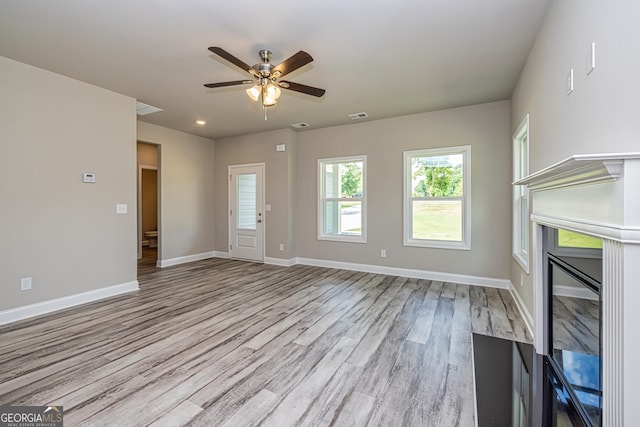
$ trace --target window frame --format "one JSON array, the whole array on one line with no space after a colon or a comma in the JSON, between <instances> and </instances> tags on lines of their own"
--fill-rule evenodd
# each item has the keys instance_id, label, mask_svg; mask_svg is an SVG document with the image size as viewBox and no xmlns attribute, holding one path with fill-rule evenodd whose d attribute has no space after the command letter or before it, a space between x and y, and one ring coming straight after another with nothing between
<instances>
[{"instance_id":1,"label":"window frame","mask_svg":"<svg viewBox=\"0 0 640 427\"><path fill-rule=\"evenodd\" d=\"M338 157L318 159L317 164L318 175L317 176L318 181L317 214L317 240L355 243L367 243L367 199L366 195L367 191L367 155L355 155L353 156ZM362 196L358 198L342 198L338 197L328 198L325 197L325 182L324 171L325 165L330 164L350 163L353 162L362 162ZM340 202L343 201L360 201L361 205L361 230L360 235L328 234L325 233L325 225L326 221L325 214L325 202L328 200Z\"/></svg>"},{"instance_id":2,"label":"window frame","mask_svg":"<svg viewBox=\"0 0 640 427\"><path fill-rule=\"evenodd\" d=\"M518 185L512 184L512 256L517 261L527 274L529 274L531 237L530 206L530 199L529 190L526 185ZM513 136L513 156L512 163L513 183L528 176L529 172L529 153L530 139L529 124L530 114L527 113L515 132ZM523 201L526 201L526 218L523 224L523 217L525 214L523 207ZM526 240L526 247L524 247L523 240Z\"/></svg>"},{"instance_id":3,"label":"window frame","mask_svg":"<svg viewBox=\"0 0 640 427\"><path fill-rule=\"evenodd\" d=\"M465 250L471 250L471 145L457 146L403 151L403 245L413 247ZM459 197L440 197L420 198L412 196L412 182L411 159L415 157L434 157L462 154L463 180L463 195ZM412 203L414 199L427 199L431 201L461 199L461 234L461 241L426 239L413 239L413 215Z\"/></svg>"}]
</instances>

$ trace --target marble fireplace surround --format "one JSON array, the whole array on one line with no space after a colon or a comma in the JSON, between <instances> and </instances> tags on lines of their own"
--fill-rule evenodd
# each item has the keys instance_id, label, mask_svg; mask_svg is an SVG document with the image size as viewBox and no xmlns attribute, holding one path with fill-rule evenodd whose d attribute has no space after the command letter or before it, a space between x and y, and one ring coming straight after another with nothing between
<instances>
[{"instance_id":1,"label":"marble fireplace surround","mask_svg":"<svg viewBox=\"0 0 640 427\"><path fill-rule=\"evenodd\" d=\"M543 244L543 226L567 229L603 239L603 280L601 292L602 308L602 346L603 426L635 425L640 419L640 310L640 153L576 155L532 174L514 184L528 186L532 203L533 250L532 255L534 290L534 343L537 353L548 354L547 305L548 293L544 285Z\"/></svg>"}]
</instances>

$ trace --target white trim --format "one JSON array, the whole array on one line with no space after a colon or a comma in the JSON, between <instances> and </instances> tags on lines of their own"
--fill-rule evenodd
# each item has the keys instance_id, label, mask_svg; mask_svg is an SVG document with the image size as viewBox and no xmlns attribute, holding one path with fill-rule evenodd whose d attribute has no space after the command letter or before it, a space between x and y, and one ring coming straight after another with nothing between
<instances>
[{"instance_id":1,"label":"white trim","mask_svg":"<svg viewBox=\"0 0 640 427\"><path fill-rule=\"evenodd\" d=\"M440 281L454 283L489 287L503 289L510 289L511 283L509 279L503 279L438 272L424 270L382 266L367 264L352 263L336 261L298 257L289 259L265 257L265 264L275 265L289 267L299 264L313 266L340 269L370 273L391 275L405 277ZM220 258L229 258L227 253L216 251L214 256Z\"/></svg>"},{"instance_id":2,"label":"white trim","mask_svg":"<svg viewBox=\"0 0 640 427\"><path fill-rule=\"evenodd\" d=\"M279 266L288 267L292 266L296 264L296 259L294 258L290 259L286 259L269 257L265 257L264 260L264 264L275 265Z\"/></svg>"},{"instance_id":3,"label":"white trim","mask_svg":"<svg viewBox=\"0 0 640 427\"><path fill-rule=\"evenodd\" d=\"M545 226L565 229L566 230L586 234L603 239L607 239L626 244L640 244L640 227L629 227L610 224L606 224L583 220L567 219L546 215L533 213L531 216L532 221Z\"/></svg>"},{"instance_id":4,"label":"white trim","mask_svg":"<svg viewBox=\"0 0 640 427\"><path fill-rule=\"evenodd\" d=\"M216 257L216 252L212 251L211 252L207 252L169 259L163 260L158 260L157 266L162 268L177 265Z\"/></svg>"},{"instance_id":5,"label":"white trim","mask_svg":"<svg viewBox=\"0 0 640 427\"><path fill-rule=\"evenodd\" d=\"M473 285L504 289L509 289L510 284L510 280L494 278L437 272L424 270L382 266L315 259L297 257L294 263L299 264L348 270L413 278L432 280L461 284Z\"/></svg>"},{"instance_id":6,"label":"white trim","mask_svg":"<svg viewBox=\"0 0 640 427\"><path fill-rule=\"evenodd\" d=\"M512 282L509 282L509 290L512 296L529 332L532 338L535 336L533 331L534 319Z\"/></svg>"},{"instance_id":7,"label":"white trim","mask_svg":"<svg viewBox=\"0 0 640 427\"><path fill-rule=\"evenodd\" d=\"M530 190L535 191L547 190L616 180L622 176L624 168L624 160L640 159L640 153L627 153L623 154L609 154L575 155L536 172L514 183L516 185L527 185Z\"/></svg>"},{"instance_id":8,"label":"white trim","mask_svg":"<svg viewBox=\"0 0 640 427\"><path fill-rule=\"evenodd\" d=\"M228 252L220 251L214 251L213 253L213 257L220 258L229 259L230 257L229 253Z\"/></svg>"},{"instance_id":9,"label":"white trim","mask_svg":"<svg viewBox=\"0 0 640 427\"><path fill-rule=\"evenodd\" d=\"M599 301L598 295L586 288L582 287L578 287L562 285L553 285L553 294L559 296L583 299L595 301Z\"/></svg>"},{"instance_id":10,"label":"white trim","mask_svg":"<svg viewBox=\"0 0 640 427\"><path fill-rule=\"evenodd\" d=\"M139 284L137 280L133 281L89 291L32 304L7 310L0 311L0 325L6 324L29 318L46 314L56 311L99 300L139 290Z\"/></svg>"}]
</instances>

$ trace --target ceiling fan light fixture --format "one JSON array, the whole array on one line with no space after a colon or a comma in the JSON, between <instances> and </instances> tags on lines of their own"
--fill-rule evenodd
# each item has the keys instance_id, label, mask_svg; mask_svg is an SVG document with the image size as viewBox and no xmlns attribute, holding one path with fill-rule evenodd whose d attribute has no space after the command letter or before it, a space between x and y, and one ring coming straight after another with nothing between
<instances>
[{"instance_id":1,"label":"ceiling fan light fixture","mask_svg":"<svg viewBox=\"0 0 640 427\"><path fill-rule=\"evenodd\" d=\"M274 98L270 96L267 96L263 98L263 104L265 107L269 107L275 105L277 102L278 101Z\"/></svg>"},{"instance_id":2,"label":"ceiling fan light fixture","mask_svg":"<svg viewBox=\"0 0 640 427\"><path fill-rule=\"evenodd\" d=\"M274 99L278 99L280 96L282 91L279 87L272 83L269 83L266 88L266 91L267 97L270 97Z\"/></svg>"},{"instance_id":3,"label":"ceiling fan light fixture","mask_svg":"<svg viewBox=\"0 0 640 427\"><path fill-rule=\"evenodd\" d=\"M261 93L261 89L260 85L254 85L254 86L246 90L247 95L254 101L258 101L259 97Z\"/></svg>"}]
</instances>

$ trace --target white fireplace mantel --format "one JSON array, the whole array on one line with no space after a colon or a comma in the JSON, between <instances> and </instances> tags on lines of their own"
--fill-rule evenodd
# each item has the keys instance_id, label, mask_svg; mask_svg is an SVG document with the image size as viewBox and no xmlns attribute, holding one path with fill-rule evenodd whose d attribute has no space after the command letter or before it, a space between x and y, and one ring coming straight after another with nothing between
<instances>
[{"instance_id":1,"label":"white fireplace mantel","mask_svg":"<svg viewBox=\"0 0 640 427\"><path fill-rule=\"evenodd\" d=\"M535 348L540 353L547 353L548 332L546 328L547 306L547 292L544 285L543 246L542 226L561 228L594 236L603 239L603 280L601 293L603 417L603 427L633 425L640 419L640 407L637 403L637 386L640 382L640 366L637 362L640 353L640 153L615 154L576 155L536 172L512 184L526 186L531 191L532 209L531 218L534 230L533 248L535 313Z\"/></svg>"},{"instance_id":2,"label":"white fireplace mantel","mask_svg":"<svg viewBox=\"0 0 640 427\"><path fill-rule=\"evenodd\" d=\"M563 187L590 184L607 181L615 180L621 177L625 161L629 159L640 159L640 153L629 153L626 154L575 155L541 170L513 183L515 185L527 185L531 191L546 190Z\"/></svg>"}]
</instances>

